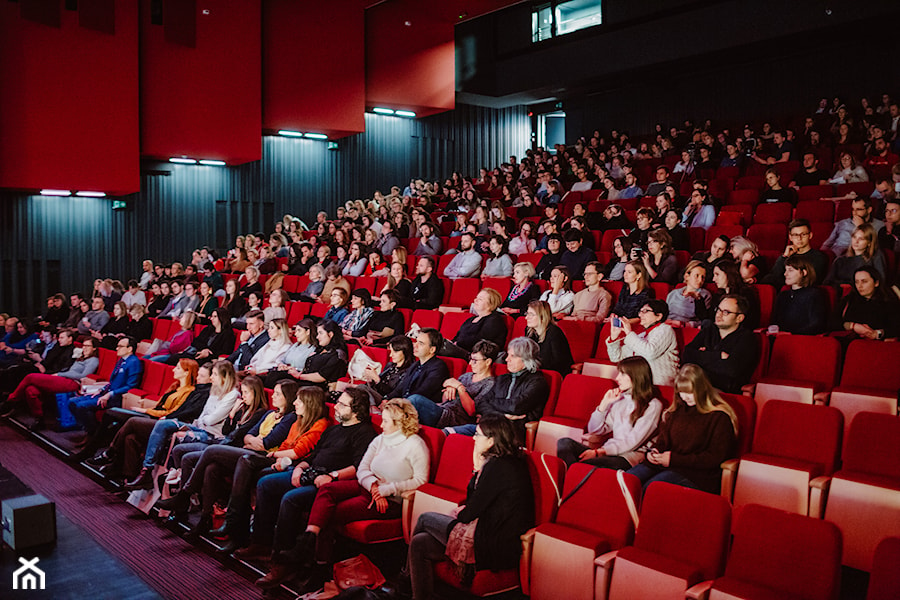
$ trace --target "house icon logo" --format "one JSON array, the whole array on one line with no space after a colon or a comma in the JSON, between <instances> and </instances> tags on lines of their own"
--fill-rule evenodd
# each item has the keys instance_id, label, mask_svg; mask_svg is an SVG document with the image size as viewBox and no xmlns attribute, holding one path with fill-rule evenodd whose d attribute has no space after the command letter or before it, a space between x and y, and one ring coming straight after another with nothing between
<instances>
[{"instance_id":1,"label":"house icon logo","mask_svg":"<svg viewBox=\"0 0 900 600\"><path fill-rule=\"evenodd\" d=\"M40 558L34 558L30 560L20 557L18 561L22 564L17 570L13 572L13 590L45 590L45 573L36 566Z\"/></svg>"}]
</instances>

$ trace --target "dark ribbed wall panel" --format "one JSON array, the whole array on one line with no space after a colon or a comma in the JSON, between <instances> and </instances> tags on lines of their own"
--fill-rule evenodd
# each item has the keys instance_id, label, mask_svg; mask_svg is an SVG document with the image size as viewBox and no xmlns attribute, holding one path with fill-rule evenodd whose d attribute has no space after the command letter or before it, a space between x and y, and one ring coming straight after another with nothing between
<instances>
[{"instance_id":1,"label":"dark ribbed wall panel","mask_svg":"<svg viewBox=\"0 0 900 600\"><path fill-rule=\"evenodd\" d=\"M335 207L349 199L370 198L377 188L387 193L391 185L404 186L412 176L430 180L447 178L454 169L473 176L481 166L494 167L512 154L521 155L530 146L530 121L524 107L499 110L460 105L455 111L416 120L366 115L366 133L339 140L337 150L328 150L326 142L278 137L263 137L263 160L231 168L171 165L171 175L142 176L140 193L125 197L129 209L113 212L111 199L31 197L0 193L0 311L30 314L41 310L46 296L57 291L89 291L96 276L126 280L139 274L142 259L164 262L189 261L192 250L204 244L223 249L231 246L235 235L259 231L271 232L275 220L287 212L311 222L320 209L333 214ZM45 275L59 271L59 277Z\"/></svg>"}]
</instances>

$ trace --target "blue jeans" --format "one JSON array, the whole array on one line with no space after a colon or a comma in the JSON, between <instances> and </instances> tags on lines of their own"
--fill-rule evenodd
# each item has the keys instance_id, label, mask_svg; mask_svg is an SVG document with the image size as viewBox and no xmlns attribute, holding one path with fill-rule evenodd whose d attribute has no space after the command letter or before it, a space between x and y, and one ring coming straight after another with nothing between
<instances>
[{"instance_id":1,"label":"blue jeans","mask_svg":"<svg viewBox=\"0 0 900 600\"><path fill-rule=\"evenodd\" d=\"M670 483L693 489L698 489L694 483L682 475L671 469L665 469L661 471L653 466L642 463L626 471L629 473L637 476L643 486L644 492L649 484L657 481L661 481Z\"/></svg>"},{"instance_id":2,"label":"blue jeans","mask_svg":"<svg viewBox=\"0 0 900 600\"><path fill-rule=\"evenodd\" d=\"M442 408L432 400L420 394L413 394L407 397L407 398L417 410L418 414L419 423L425 425L433 427L436 426L443 412Z\"/></svg>"},{"instance_id":3,"label":"blue jeans","mask_svg":"<svg viewBox=\"0 0 900 600\"><path fill-rule=\"evenodd\" d=\"M99 395L92 396L74 397L70 399L68 404L70 411L77 423L83 427L89 435L93 435L98 430L98 423L96 417L96 412L100 409L98 405ZM121 407L121 400L116 401L111 398L107 403L107 408Z\"/></svg>"},{"instance_id":4,"label":"blue jeans","mask_svg":"<svg viewBox=\"0 0 900 600\"><path fill-rule=\"evenodd\" d=\"M272 546L274 551L292 550L295 545L298 537L306 523L305 515L311 507L318 490L315 486L303 486L295 489L291 482L292 470L264 476L257 482L256 508L254 514L252 540L255 543Z\"/></svg>"},{"instance_id":5,"label":"blue jeans","mask_svg":"<svg viewBox=\"0 0 900 600\"><path fill-rule=\"evenodd\" d=\"M477 425L475 424L460 425L462 426L447 427L443 429L444 433L448 435L454 433L469 436L474 436L475 434Z\"/></svg>"},{"instance_id":6,"label":"blue jeans","mask_svg":"<svg viewBox=\"0 0 900 600\"><path fill-rule=\"evenodd\" d=\"M213 438L208 432L192 425L187 425L175 419L163 419L156 423L150 435L142 467L151 468L160 463L159 461L164 458L166 442L182 427L187 427L188 431L182 443L207 443Z\"/></svg>"},{"instance_id":7,"label":"blue jeans","mask_svg":"<svg viewBox=\"0 0 900 600\"><path fill-rule=\"evenodd\" d=\"M165 355L160 355L153 357L146 357L146 359L151 361L160 363L164 363L169 359L171 355L167 354L163 354Z\"/></svg>"}]
</instances>

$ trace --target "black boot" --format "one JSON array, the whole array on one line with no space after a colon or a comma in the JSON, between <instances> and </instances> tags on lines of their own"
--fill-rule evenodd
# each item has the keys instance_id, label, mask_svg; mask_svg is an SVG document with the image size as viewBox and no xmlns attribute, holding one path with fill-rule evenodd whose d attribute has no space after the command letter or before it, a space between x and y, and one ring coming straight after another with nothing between
<instances>
[{"instance_id":1,"label":"black boot","mask_svg":"<svg viewBox=\"0 0 900 600\"><path fill-rule=\"evenodd\" d=\"M229 538L231 535L231 529L226 516L226 518L222 525L219 527L210 531L210 536L216 539L223 540Z\"/></svg>"},{"instance_id":2,"label":"black boot","mask_svg":"<svg viewBox=\"0 0 900 600\"><path fill-rule=\"evenodd\" d=\"M213 523L211 514L201 514L200 518L197 524L188 531L184 536L186 540L192 541L196 541L202 536L208 533L211 528Z\"/></svg>"},{"instance_id":3,"label":"black boot","mask_svg":"<svg viewBox=\"0 0 900 600\"><path fill-rule=\"evenodd\" d=\"M143 467L138 475L134 480L130 481L125 484L125 489L130 491L141 490L149 490L153 488L152 468Z\"/></svg>"},{"instance_id":4,"label":"black boot","mask_svg":"<svg viewBox=\"0 0 900 600\"><path fill-rule=\"evenodd\" d=\"M155 505L157 509L170 511L173 513L186 514L190 507L190 493L182 490L175 495L169 498L159 500Z\"/></svg>"},{"instance_id":5,"label":"black boot","mask_svg":"<svg viewBox=\"0 0 900 600\"><path fill-rule=\"evenodd\" d=\"M115 459L115 452L112 447L108 447L95 455L91 458L85 461L86 464L92 467L98 468L108 464L112 464Z\"/></svg>"}]
</instances>

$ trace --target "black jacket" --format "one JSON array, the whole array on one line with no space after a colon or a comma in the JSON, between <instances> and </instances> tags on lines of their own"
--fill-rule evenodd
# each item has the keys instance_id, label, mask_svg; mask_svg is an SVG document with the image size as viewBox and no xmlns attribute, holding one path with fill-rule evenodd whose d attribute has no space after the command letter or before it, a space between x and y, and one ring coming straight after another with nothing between
<instances>
[{"instance_id":1,"label":"black jacket","mask_svg":"<svg viewBox=\"0 0 900 600\"><path fill-rule=\"evenodd\" d=\"M539 371L532 373L524 370L516 377L511 373L506 373L496 377L492 392L482 401L476 403L476 411L479 415L492 414L499 414L526 415L525 421L536 421L541 418L544 408L549 398L549 387L543 374Z\"/></svg>"},{"instance_id":2,"label":"black jacket","mask_svg":"<svg viewBox=\"0 0 900 600\"><path fill-rule=\"evenodd\" d=\"M184 423L191 423L199 417L209 397L211 384L196 384L194 389L180 406L166 417L168 419L176 419Z\"/></svg>"},{"instance_id":3,"label":"black jacket","mask_svg":"<svg viewBox=\"0 0 900 600\"><path fill-rule=\"evenodd\" d=\"M480 475L473 475L469 483L463 509L456 520L465 523L478 519L474 539L476 570L498 570L511 569L518 566L521 549L520 536L534 525L534 493L526 460L520 457L504 456L489 459L482 469Z\"/></svg>"},{"instance_id":4,"label":"black jacket","mask_svg":"<svg viewBox=\"0 0 900 600\"><path fill-rule=\"evenodd\" d=\"M412 282L412 296L416 309L434 309L442 304L444 293L444 287L443 283L436 275L432 274L427 281L423 282L421 276L417 276Z\"/></svg>"},{"instance_id":5,"label":"black jacket","mask_svg":"<svg viewBox=\"0 0 900 600\"><path fill-rule=\"evenodd\" d=\"M538 340L536 333L527 335L539 344L539 356L542 369L557 371L564 376L570 373L574 360L571 353L571 347L563 331L555 324L551 322L542 342Z\"/></svg>"},{"instance_id":6,"label":"black jacket","mask_svg":"<svg viewBox=\"0 0 900 600\"><path fill-rule=\"evenodd\" d=\"M713 386L726 393L740 394L742 385L749 383L757 364L759 353L759 346L757 337L751 330L741 327L724 338L720 336L718 328L714 324L704 327L684 349L683 364L693 363L703 368Z\"/></svg>"},{"instance_id":7,"label":"black jacket","mask_svg":"<svg viewBox=\"0 0 900 600\"><path fill-rule=\"evenodd\" d=\"M387 399L398 398L406 398L412 394L419 394L436 402L440 402L443 383L449 376L449 371L444 361L435 356L423 364L417 361L406 371L396 387L383 396Z\"/></svg>"},{"instance_id":8,"label":"black jacket","mask_svg":"<svg viewBox=\"0 0 900 600\"><path fill-rule=\"evenodd\" d=\"M227 360L232 363L237 371L245 369L254 355L269 341L268 333L264 330L252 343L244 342L232 354L228 356Z\"/></svg>"}]
</instances>

